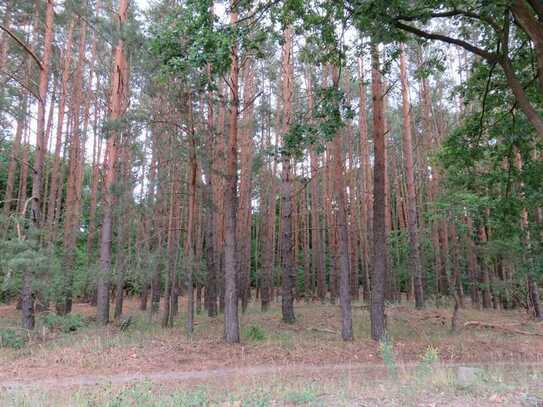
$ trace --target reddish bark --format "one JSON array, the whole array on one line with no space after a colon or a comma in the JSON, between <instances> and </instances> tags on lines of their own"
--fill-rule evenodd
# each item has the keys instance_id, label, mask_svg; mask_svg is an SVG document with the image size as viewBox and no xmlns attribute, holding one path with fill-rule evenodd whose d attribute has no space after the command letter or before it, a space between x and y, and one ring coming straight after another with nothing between
<instances>
[{"instance_id":1,"label":"reddish bark","mask_svg":"<svg viewBox=\"0 0 543 407\"><path fill-rule=\"evenodd\" d=\"M409 271L414 279L415 293L415 303L417 308L422 308L424 305L424 295L422 277L422 266L420 258L420 251L419 247L417 219L418 219L415 185L415 179L413 157L413 146L411 130L409 87L407 76L407 67L405 51L402 43L402 49L400 57L400 75L402 86L403 137L402 144L405 163L407 190L407 200L408 212L407 216L409 241Z\"/></svg>"},{"instance_id":2,"label":"reddish bark","mask_svg":"<svg viewBox=\"0 0 543 407\"><path fill-rule=\"evenodd\" d=\"M103 215L100 238L100 268L97 281L97 322L101 324L107 324L109 320L109 293L111 274L111 260L114 194L112 189L115 182L115 167L117 160L117 151L118 135L114 130L107 139L106 152L103 164L104 177L102 201ZM111 89L109 107L109 120L117 120L122 116L127 87L127 65L123 41L120 37L114 51L114 64L111 82ZM117 17L120 30L128 18L128 0L120 0Z\"/></svg>"}]
</instances>

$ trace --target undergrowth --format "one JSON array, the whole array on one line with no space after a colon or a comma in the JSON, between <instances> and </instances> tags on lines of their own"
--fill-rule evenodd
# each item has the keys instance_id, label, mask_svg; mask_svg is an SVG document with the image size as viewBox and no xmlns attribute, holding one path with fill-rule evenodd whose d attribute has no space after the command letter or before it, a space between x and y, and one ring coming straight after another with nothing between
<instances>
[{"instance_id":1,"label":"undergrowth","mask_svg":"<svg viewBox=\"0 0 543 407\"><path fill-rule=\"evenodd\" d=\"M63 316L52 313L41 314L40 319L42 324L51 330L55 331L59 331L65 333L74 332L88 325L87 321L82 315L76 314L68 314Z\"/></svg>"},{"instance_id":2,"label":"undergrowth","mask_svg":"<svg viewBox=\"0 0 543 407\"><path fill-rule=\"evenodd\" d=\"M255 324L246 327L243 331L243 337L248 340L257 342L262 341L266 339L266 335L264 329L259 326Z\"/></svg>"},{"instance_id":3,"label":"undergrowth","mask_svg":"<svg viewBox=\"0 0 543 407\"><path fill-rule=\"evenodd\" d=\"M0 348L6 348L19 349L23 348L26 344L28 339L27 335L17 330L8 328L3 328L5 329L0 329Z\"/></svg>"}]
</instances>

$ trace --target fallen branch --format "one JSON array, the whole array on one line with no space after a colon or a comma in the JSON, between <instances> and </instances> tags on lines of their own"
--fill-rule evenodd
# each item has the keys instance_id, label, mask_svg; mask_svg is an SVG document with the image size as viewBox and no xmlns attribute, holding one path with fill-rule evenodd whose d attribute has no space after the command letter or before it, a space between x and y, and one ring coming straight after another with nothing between
<instances>
[{"instance_id":1,"label":"fallen branch","mask_svg":"<svg viewBox=\"0 0 543 407\"><path fill-rule=\"evenodd\" d=\"M436 314L438 315L429 315L423 316L418 319L423 320L427 320L432 319L447 320L447 317L446 317L442 315Z\"/></svg>"},{"instance_id":2,"label":"fallen branch","mask_svg":"<svg viewBox=\"0 0 543 407\"><path fill-rule=\"evenodd\" d=\"M486 323L479 321L468 321L463 324L464 328L472 326L484 328L497 329L501 330L506 332L519 334L523 335L538 336L543 336L543 333L533 332L524 331L511 328L501 325Z\"/></svg>"},{"instance_id":3,"label":"fallen branch","mask_svg":"<svg viewBox=\"0 0 543 407\"><path fill-rule=\"evenodd\" d=\"M307 328L307 330L312 331L324 333L328 333L336 335L340 334L338 332L330 329L313 327L311 328Z\"/></svg>"}]
</instances>

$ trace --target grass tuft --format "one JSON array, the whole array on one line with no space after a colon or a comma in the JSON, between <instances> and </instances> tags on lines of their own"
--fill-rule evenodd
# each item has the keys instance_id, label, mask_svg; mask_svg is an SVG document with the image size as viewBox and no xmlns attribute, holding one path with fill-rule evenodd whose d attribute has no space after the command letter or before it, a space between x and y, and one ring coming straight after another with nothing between
<instances>
[{"instance_id":1,"label":"grass tuft","mask_svg":"<svg viewBox=\"0 0 543 407\"><path fill-rule=\"evenodd\" d=\"M14 329L5 328L0 330L0 348L4 348L21 349L26 345L28 337Z\"/></svg>"},{"instance_id":2,"label":"grass tuft","mask_svg":"<svg viewBox=\"0 0 543 407\"><path fill-rule=\"evenodd\" d=\"M264 330L259 325L253 324L245 328L243 332L243 337L247 340L257 342L263 341L266 339L266 335Z\"/></svg>"}]
</instances>

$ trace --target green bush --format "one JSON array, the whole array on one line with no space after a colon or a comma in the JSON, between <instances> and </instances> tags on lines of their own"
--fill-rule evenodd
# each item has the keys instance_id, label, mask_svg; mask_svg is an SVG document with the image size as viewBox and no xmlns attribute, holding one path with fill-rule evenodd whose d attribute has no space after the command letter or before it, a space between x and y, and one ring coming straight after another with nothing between
<instances>
[{"instance_id":1,"label":"green bush","mask_svg":"<svg viewBox=\"0 0 543 407\"><path fill-rule=\"evenodd\" d=\"M265 333L263 329L257 325L251 325L244 329L243 335L247 340L254 341L262 341L266 339L266 337Z\"/></svg>"},{"instance_id":2,"label":"green bush","mask_svg":"<svg viewBox=\"0 0 543 407\"><path fill-rule=\"evenodd\" d=\"M298 391L292 391L287 393L284 398L289 404L300 405L305 405L317 400L318 397L316 393L313 388L305 388Z\"/></svg>"},{"instance_id":3,"label":"green bush","mask_svg":"<svg viewBox=\"0 0 543 407\"><path fill-rule=\"evenodd\" d=\"M19 349L25 346L27 339L26 335L20 333L15 330L11 329L0 329L0 348L6 348Z\"/></svg>"},{"instance_id":4,"label":"green bush","mask_svg":"<svg viewBox=\"0 0 543 407\"><path fill-rule=\"evenodd\" d=\"M385 335L379 344L379 351L382 357L387 370L390 377L394 379L398 379L397 366L393 346L391 339L386 335Z\"/></svg>"},{"instance_id":5,"label":"green bush","mask_svg":"<svg viewBox=\"0 0 543 407\"><path fill-rule=\"evenodd\" d=\"M52 330L60 331L66 333L73 332L89 324L82 315L76 314L69 314L62 316L52 313L48 313L41 317L43 325L47 327Z\"/></svg>"},{"instance_id":6,"label":"green bush","mask_svg":"<svg viewBox=\"0 0 543 407\"><path fill-rule=\"evenodd\" d=\"M426 350L415 370L416 376L417 381L421 382L420 381L431 374L433 370L433 365L439 362L439 354L438 349L430 345Z\"/></svg>"}]
</instances>

